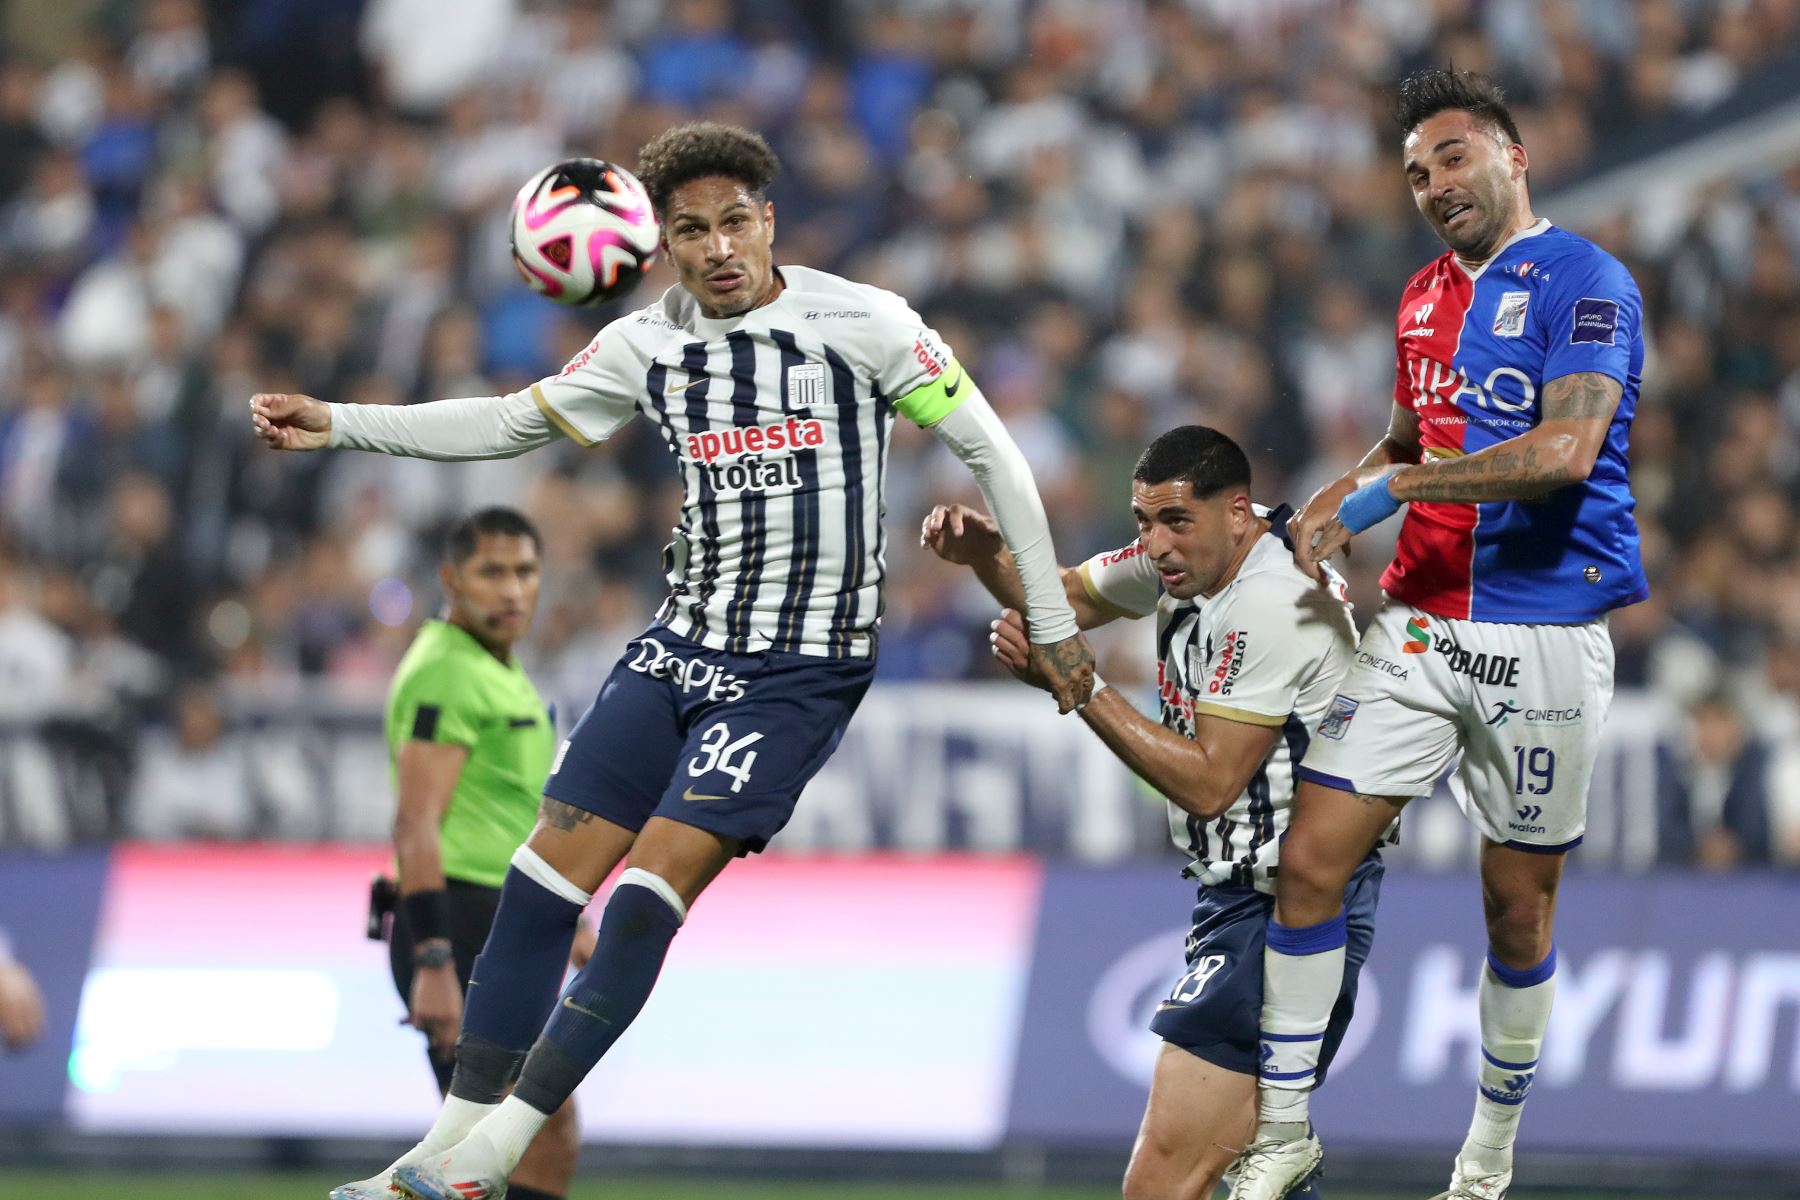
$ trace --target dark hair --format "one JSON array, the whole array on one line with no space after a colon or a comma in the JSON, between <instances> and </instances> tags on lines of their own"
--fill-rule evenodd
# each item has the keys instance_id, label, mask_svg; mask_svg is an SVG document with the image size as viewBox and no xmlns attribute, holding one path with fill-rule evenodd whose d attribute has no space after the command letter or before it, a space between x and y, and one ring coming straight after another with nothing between
<instances>
[{"instance_id":1,"label":"dark hair","mask_svg":"<svg viewBox=\"0 0 1800 1200\"><path fill-rule=\"evenodd\" d=\"M526 537L530 539L535 550L542 552L542 539L535 525L521 513L511 508L495 506L475 511L457 522L446 539L444 551L445 561L453 565L460 565L468 560L476 551L480 538L487 535Z\"/></svg>"},{"instance_id":2,"label":"dark hair","mask_svg":"<svg viewBox=\"0 0 1800 1200\"><path fill-rule=\"evenodd\" d=\"M1239 446L1225 434L1206 426L1189 425L1175 428L1157 437L1140 456L1133 471L1133 479L1138 482L1155 484L1178 480L1188 482L1195 498L1208 498L1228 488L1250 488L1251 468L1248 459Z\"/></svg>"},{"instance_id":3,"label":"dark hair","mask_svg":"<svg viewBox=\"0 0 1800 1200\"><path fill-rule=\"evenodd\" d=\"M673 127L646 144L640 151L636 174L644 185L659 216L664 214L675 190L691 180L712 176L723 176L741 182L761 201L780 170L779 161L763 137L743 128L707 121L700 121Z\"/></svg>"},{"instance_id":4,"label":"dark hair","mask_svg":"<svg viewBox=\"0 0 1800 1200\"><path fill-rule=\"evenodd\" d=\"M1461 110L1504 133L1511 143L1523 144L1518 129L1506 105L1504 90L1492 79L1476 72L1434 67L1418 70L1401 81L1392 109L1394 118L1403 130L1409 132L1426 119L1445 111Z\"/></svg>"}]
</instances>

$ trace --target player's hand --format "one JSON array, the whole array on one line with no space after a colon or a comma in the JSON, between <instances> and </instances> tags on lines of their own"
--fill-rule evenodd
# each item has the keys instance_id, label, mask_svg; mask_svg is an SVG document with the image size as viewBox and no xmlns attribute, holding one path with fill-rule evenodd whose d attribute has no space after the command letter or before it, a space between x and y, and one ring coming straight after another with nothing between
<instances>
[{"instance_id":1,"label":"player's hand","mask_svg":"<svg viewBox=\"0 0 1800 1200\"><path fill-rule=\"evenodd\" d=\"M1295 562L1309 577L1319 582L1324 582L1322 564L1338 551L1347 549L1353 535L1336 516L1344 498L1361 486L1358 472L1352 472L1316 492L1298 516L1289 521L1289 531Z\"/></svg>"},{"instance_id":2,"label":"player's hand","mask_svg":"<svg viewBox=\"0 0 1800 1200\"><path fill-rule=\"evenodd\" d=\"M596 948L597 934L595 927L584 918L578 921L571 948L569 963L574 969L579 970L586 966Z\"/></svg>"},{"instance_id":3,"label":"player's hand","mask_svg":"<svg viewBox=\"0 0 1800 1200\"><path fill-rule=\"evenodd\" d=\"M253 428L258 438L271 448L279 450L305 451L322 449L327 445L332 424L331 410L328 405L305 395L260 393L253 396L250 402Z\"/></svg>"},{"instance_id":4,"label":"player's hand","mask_svg":"<svg viewBox=\"0 0 1800 1200\"><path fill-rule=\"evenodd\" d=\"M1047 688L1057 700L1059 712L1065 714L1085 704L1093 691L1095 669L1093 652L1083 636L1078 632L1056 643L1030 645L1030 659L1032 667L1045 681Z\"/></svg>"},{"instance_id":5,"label":"player's hand","mask_svg":"<svg viewBox=\"0 0 1800 1200\"><path fill-rule=\"evenodd\" d=\"M463 996L454 964L448 963L440 967L419 967L415 969L406 1023L424 1032L434 1052L446 1054L453 1050L460 1032L463 1009Z\"/></svg>"},{"instance_id":6,"label":"player's hand","mask_svg":"<svg viewBox=\"0 0 1800 1200\"><path fill-rule=\"evenodd\" d=\"M1018 679L1041 690L1049 691L1050 687L1045 678L1033 666L1031 653L1032 649L1023 617L1014 609L1005 609L991 625L990 644L993 655Z\"/></svg>"},{"instance_id":7,"label":"player's hand","mask_svg":"<svg viewBox=\"0 0 1800 1200\"><path fill-rule=\"evenodd\" d=\"M45 1012L42 995L32 975L17 962L0 963L0 1037L8 1050L20 1050L36 1041L43 1033Z\"/></svg>"},{"instance_id":8,"label":"player's hand","mask_svg":"<svg viewBox=\"0 0 1800 1200\"><path fill-rule=\"evenodd\" d=\"M955 564L969 566L998 558L1006 548L995 522L989 515L961 504L937 505L922 522L920 545L930 549L944 560Z\"/></svg>"}]
</instances>

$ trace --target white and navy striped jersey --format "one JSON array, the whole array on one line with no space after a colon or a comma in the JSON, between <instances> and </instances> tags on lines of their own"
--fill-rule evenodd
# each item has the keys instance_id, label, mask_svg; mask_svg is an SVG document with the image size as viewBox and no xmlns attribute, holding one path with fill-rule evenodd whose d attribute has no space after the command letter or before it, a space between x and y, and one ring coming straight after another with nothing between
<instances>
[{"instance_id":1,"label":"white and navy striped jersey","mask_svg":"<svg viewBox=\"0 0 1800 1200\"><path fill-rule=\"evenodd\" d=\"M783 266L784 290L774 301L732 319L707 319L689 292L672 286L658 302L609 324L559 375L533 386L532 398L567 436L586 446L608 437L639 411L656 423L682 474L685 492L681 520L663 557L671 591L658 616L678 633L721 651L746 653L772 649L835 657L865 657L872 653L885 569L884 484L890 432L896 411L927 426L944 416L943 399L964 383L940 339L901 298L887 291L803 267ZM948 379L930 412L907 399L940 377Z\"/></svg>"},{"instance_id":2,"label":"white and navy striped jersey","mask_svg":"<svg viewBox=\"0 0 1800 1200\"><path fill-rule=\"evenodd\" d=\"M1170 802L1168 815L1173 841L1191 860L1184 873L1202 883L1273 890L1280 836L1287 827L1294 799L1294 766L1300 761L1356 652L1356 633L1342 580L1328 570L1329 588L1313 582L1295 565L1286 535L1289 508L1256 509L1272 526L1253 546L1233 578L1214 597L1180 600L1162 593L1158 573L1139 543L1089 559L1079 570L1088 592L1098 601L1133 617L1156 614L1161 723L1192 739L1199 714L1279 728L1281 732L1247 787L1222 816L1207 822Z\"/></svg>"}]
</instances>

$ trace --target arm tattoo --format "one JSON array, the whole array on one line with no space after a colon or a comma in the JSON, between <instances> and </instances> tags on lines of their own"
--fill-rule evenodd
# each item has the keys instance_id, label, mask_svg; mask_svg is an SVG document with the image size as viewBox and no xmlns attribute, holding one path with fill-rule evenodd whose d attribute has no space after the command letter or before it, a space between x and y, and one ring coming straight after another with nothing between
<instances>
[{"instance_id":1,"label":"arm tattoo","mask_svg":"<svg viewBox=\"0 0 1800 1200\"><path fill-rule=\"evenodd\" d=\"M1622 395L1621 383L1608 376L1591 372L1583 372L1557 378L1546 387L1542 402L1542 419L1546 421L1573 420L1603 420L1609 423Z\"/></svg>"},{"instance_id":2,"label":"arm tattoo","mask_svg":"<svg viewBox=\"0 0 1800 1200\"><path fill-rule=\"evenodd\" d=\"M1430 462L1403 482L1405 500L1471 503L1491 501L1542 499L1560 487L1584 477L1568 466L1571 458L1579 458L1584 440L1594 447L1604 438L1623 391L1618 381L1599 373L1581 372L1556 379L1544 390L1540 425L1523 435L1466 457Z\"/></svg>"},{"instance_id":3,"label":"arm tattoo","mask_svg":"<svg viewBox=\"0 0 1800 1200\"><path fill-rule=\"evenodd\" d=\"M593 820L596 814L547 797L542 797L538 817L552 827L565 831L572 831L577 825Z\"/></svg>"}]
</instances>

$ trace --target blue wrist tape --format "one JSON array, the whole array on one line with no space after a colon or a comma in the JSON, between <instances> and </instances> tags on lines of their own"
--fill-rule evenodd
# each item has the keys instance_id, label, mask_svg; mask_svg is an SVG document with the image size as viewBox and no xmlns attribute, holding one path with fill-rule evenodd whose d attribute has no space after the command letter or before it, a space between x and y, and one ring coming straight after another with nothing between
<instances>
[{"instance_id":1,"label":"blue wrist tape","mask_svg":"<svg viewBox=\"0 0 1800 1200\"><path fill-rule=\"evenodd\" d=\"M1393 515L1402 505L1402 501L1394 497L1389 487L1390 475L1386 475L1353 491L1341 501L1337 514L1338 520L1353 534L1360 533Z\"/></svg>"}]
</instances>

